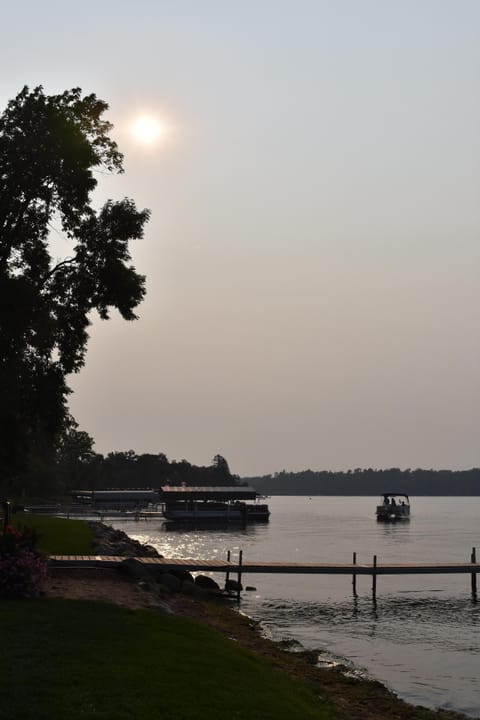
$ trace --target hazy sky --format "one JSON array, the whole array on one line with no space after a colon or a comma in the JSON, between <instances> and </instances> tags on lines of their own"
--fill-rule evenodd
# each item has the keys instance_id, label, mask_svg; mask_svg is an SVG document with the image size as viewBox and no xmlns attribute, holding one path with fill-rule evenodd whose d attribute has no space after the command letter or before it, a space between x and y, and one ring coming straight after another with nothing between
<instances>
[{"instance_id":1,"label":"hazy sky","mask_svg":"<svg viewBox=\"0 0 480 720\"><path fill-rule=\"evenodd\" d=\"M113 178L99 176L98 202L127 195L153 212L146 234L132 249L137 270L147 275L148 294L136 323L93 321L86 367L72 381L71 409L80 426L94 436L98 452L132 449L208 465L217 452L226 457L233 472L249 476L282 470L400 467L466 468L480 465L480 3L476 0L136 0L17 2L2 5L0 102L2 107L25 85L43 84L48 93L78 86L105 99L125 161L125 175ZM136 117L147 111L167 126L163 139L143 146L129 132ZM70 247L56 238L57 257L69 255Z\"/></svg>"}]
</instances>

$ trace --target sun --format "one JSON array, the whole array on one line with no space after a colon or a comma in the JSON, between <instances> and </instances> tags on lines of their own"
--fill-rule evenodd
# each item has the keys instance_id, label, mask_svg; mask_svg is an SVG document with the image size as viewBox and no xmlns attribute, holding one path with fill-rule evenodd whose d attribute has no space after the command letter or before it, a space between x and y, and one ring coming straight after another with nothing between
<instances>
[{"instance_id":1,"label":"sun","mask_svg":"<svg viewBox=\"0 0 480 720\"><path fill-rule=\"evenodd\" d=\"M156 117L152 115L142 115L137 117L132 126L132 132L137 141L146 144L152 144L161 139L164 134L165 129Z\"/></svg>"}]
</instances>

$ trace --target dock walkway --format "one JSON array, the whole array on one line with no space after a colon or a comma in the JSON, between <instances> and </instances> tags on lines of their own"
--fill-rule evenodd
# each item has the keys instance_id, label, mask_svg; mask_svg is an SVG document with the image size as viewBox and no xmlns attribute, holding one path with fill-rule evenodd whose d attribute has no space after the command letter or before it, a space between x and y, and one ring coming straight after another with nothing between
<instances>
[{"instance_id":1,"label":"dock walkway","mask_svg":"<svg viewBox=\"0 0 480 720\"><path fill-rule=\"evenodd\" d=\"M188 571L221 572L239 573L294 574L389 575L412 574L444 574L461 573L465 574L480 573L480 564L470 563L386 563L368 564L346 563L298 563L245 561L239 562L223 560L170 558L153 558L137 557L137 561L148 566L153 566L167 570L180 569ZM78 566L113 567L117 566L127 558L119 556L50 556L49 561L54 566Z\"/></svg>"},{"instance_id":2,"label":"dock walkway","mask_svg":"<svg viewBox=\"0 0 480 720\"><path fill-rule=\"evenodd\" d=\"M152 570L167 571L181 570L189 572L208 572L225 573L227 578L231 575L237 575L239 583L243 574L331 575L352 575L353 590L356 595L356 578L360 575L372 576L372 594L376 595L377 576L390 575L465 574L471 575L471 590L473 597L477 596L477 576L480 571L480 565L476 561L476 551L473 547L469 563L377 563L377 556L373 556L372 564L360 564L356 562L356 553L353 553L353 563L303 563L244 561L241 550L237 561L230 560L230 552L226 560L208 559L139 557L134 559ZM117 567L127 558L123 557L95 555L97 556L50 556L49 563L54 567Z\"/></svg>"}]
</instances>

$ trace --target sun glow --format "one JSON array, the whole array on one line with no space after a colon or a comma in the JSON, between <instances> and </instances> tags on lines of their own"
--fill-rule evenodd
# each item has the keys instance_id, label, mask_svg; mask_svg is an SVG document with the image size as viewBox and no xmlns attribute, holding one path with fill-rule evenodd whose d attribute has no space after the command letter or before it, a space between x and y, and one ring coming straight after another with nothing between
<instances>
[{"instance_id":1,"label":"sun glow","mask_svg":"<svg viewBox=\"0 0 480 720\"><path fill-rule=\"evenodd\" d=\"M132 126L132 132L137 141L146 144L152 144L162 139L165 134L165 128L153 115L143 115L138 117L137 117Z\"/></svg>"}]
</instances>

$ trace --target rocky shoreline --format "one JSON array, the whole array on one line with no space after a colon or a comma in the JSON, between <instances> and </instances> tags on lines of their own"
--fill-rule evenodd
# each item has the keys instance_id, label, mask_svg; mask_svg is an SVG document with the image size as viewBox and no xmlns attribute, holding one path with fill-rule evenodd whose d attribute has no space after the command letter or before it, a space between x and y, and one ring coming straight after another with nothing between
<instances>
[{"instance_id":1,"label":"rocky shoreline","mask_svg":"<svg viewBox=\"0 0 480 720\"><path fill-rule=\"evenodd\" d=\"M88 525L92 531L93 535L92 549L94 554L99 555L129 557L162 557L155 548L149 545L145 545L131 538L125 533L101 522L97 521L88 521Z\"/></svg>"},{"instance_id":2,"label":"rocky shoreline","mask_svg":"<svg viewBox=\"0 0 480 720\"><path fill-rule=\"evenodd\" d=\"M224 588L220 587L217 582L209 576L200 574L194 577L191 573L185 570L175 570L167 571L160 567L147 566L137 561L136 558L147 557L163 557L153 546L143 544L131 538L122 531L97 521L89 521L89 526L93 533L93 552L97 555L125 557L118 570L151 591L155 589L166 590L172 594L180 593L199 599L205 599L210 595L231 597L231 594L243 589L240 583L233 580L226 581Z\"/></svg>"}]
</instances>

